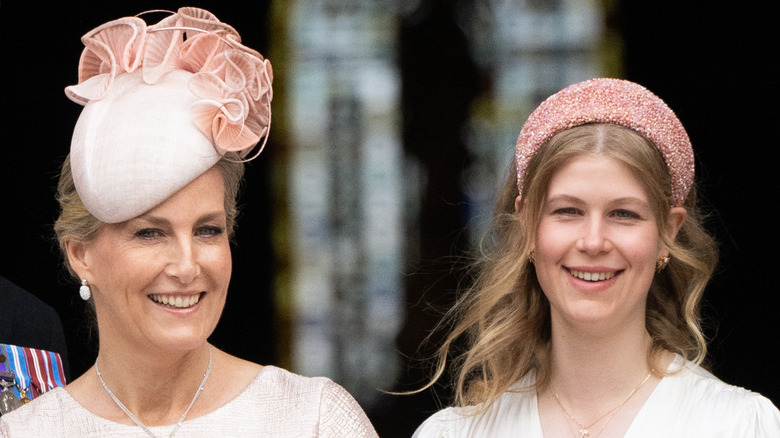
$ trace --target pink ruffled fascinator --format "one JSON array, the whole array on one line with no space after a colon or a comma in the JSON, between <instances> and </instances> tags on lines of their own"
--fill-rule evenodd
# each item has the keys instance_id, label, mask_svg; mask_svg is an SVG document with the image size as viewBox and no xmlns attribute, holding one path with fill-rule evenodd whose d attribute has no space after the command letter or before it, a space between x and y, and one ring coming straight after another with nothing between
<instances>
[{"instance_id":1,"label":"pink ruffled fascinator","mask_svg":"<svg viewBox=\"0 0 780 438\"><path fill-rule=\"evenodd\" d=\"M126 17L103 24L82 37L85 48L80 59L78 85L65 88L67 97L85 106L75 126L70 153L71 168L76 188L86 208L99 220L106 223L118 223L140 215L162 202L217 163L228 152L236 152L243 160L251 160L261 152L266 143L271 120L272 70L270 63L259 53L241 44L239 33L207 11L187 6L149 27L140 17Z\"/></svg>"},{"instance_id":2,"label":"pink ruffled fascinator","mask_svg":"<svg viewBox=\"0 0 780 438\"><path fill-rule=\"evenodd\" d=\"M694 170L694 156L690 140L683 126L674 113L660 98L642 86L626 80L597 78L571 85L551 96L536 108L523 126L516 145L516 159L519 191L522 195L523 180L528 163L539 148L558 132L589 123L607 123L616 124L634 130L652 142L661 153L670 173L672 185L672 206L682 206L693 184Z\"/></svg>"}]
</instances>

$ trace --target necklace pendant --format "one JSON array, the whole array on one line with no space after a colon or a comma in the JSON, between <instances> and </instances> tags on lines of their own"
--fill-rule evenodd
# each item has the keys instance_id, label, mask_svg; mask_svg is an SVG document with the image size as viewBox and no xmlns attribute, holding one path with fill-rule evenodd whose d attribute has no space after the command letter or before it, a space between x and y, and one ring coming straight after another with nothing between
<instances>
[{"instance_id":1,"label":"necklace pendant","mask_svg":"<svg viewBox=\"0 0 780 438\"><path fill-rule=\"evenodd\" d=\"M579 432L580 434L580 438L588 438L590 435L589 431L585 428L581 428Z\"/></svg>"}]
</instances>

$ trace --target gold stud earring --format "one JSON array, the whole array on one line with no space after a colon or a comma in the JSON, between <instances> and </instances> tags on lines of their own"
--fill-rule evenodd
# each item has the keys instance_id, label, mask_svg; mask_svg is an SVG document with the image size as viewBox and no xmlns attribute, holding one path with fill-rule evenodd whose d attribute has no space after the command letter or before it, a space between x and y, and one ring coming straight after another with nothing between
<instances>
[{"instance_id":1,"label":"gold stud earring","mask_svg":"<svg viewBox=\"0 0 780 438\"><path fill-rule=\"evenodd\" d=\"M660 272L662 271L666 268L670 261L670 256L665 256L660 258L659 258L656 263L656 272Z\"/></svg>"}]
</instances>

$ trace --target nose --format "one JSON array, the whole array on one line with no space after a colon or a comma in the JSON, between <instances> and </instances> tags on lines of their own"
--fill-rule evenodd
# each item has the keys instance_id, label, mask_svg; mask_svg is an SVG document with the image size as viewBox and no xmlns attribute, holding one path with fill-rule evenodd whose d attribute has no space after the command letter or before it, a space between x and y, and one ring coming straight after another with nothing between
<instances>
[{"instance_id":1,"label":"nose","mask_svg":"<svg viewBox=\"0 0 780 438\"><path fill-rule=\"evenodd\" d=\"M590 255L597 255L601 253L607 252L612 249L612 244L608 236L607 227L603 219L596 217L592 217L584 222L581 235L577 242L577 249Z\"/></svg>"},{"instance_id":2,"label":"nose","mask_svg":"<svg viewBox=\"0 0 780 438\"><path fill-rule=\"evenodd\" d=\"M166 267L166 274L173 278L177 279L182 284L188 284L195 280L200 274L201 268L198 260L197 247L193 245L191 241L187 240L179 240L172 245L170 259Z\"/></svg>"}]
</instances>

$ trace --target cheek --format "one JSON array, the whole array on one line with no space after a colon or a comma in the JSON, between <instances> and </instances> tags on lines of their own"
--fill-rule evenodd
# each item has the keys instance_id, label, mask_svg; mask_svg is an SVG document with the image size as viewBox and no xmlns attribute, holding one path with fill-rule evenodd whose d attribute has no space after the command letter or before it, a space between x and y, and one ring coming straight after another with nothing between
<instances>
[{"instance_id":1,"label":"cheek","mask_svg":"<svg viewBox=\"0 0 780 438\"><path fill-rule=\"evenodd\" d=\"M111 243L100 242L96 244L85 253L85 258L90 272L94 277L93 281L99 286L108 282L113 283L126 283L129 278L137 277L139 273L139 261L136 257L128 256L127 252L115 250ZM147 265L148 261L140 263Z\"/></svg>"},{"instance_id":2,"label":"cheek","mask_svg":"<svg viewBox=\"0 0 780 438\"><path fill-rule=\"evenodd\" d=\"M556 260L574 244L575 240L571 233L564 227L558 227L542 222L538 227L535 239L535 245L534 249L537 260L543 260L549 262Z\"/></svg>"},{"instance_id":3,"label":"cheek","mask_svg":"<svg viewBox=\"0 0 780 438\"><path fill-rule=\"evenodd\" d=\"M643 234L637 235L633 238L625 242L623 246L628 253L627 256L634 260L647 262L649 264L654 264L662 252L662 244L656 232L648 232Z\"/></svg>"},{"instance_id":4,"label":"cheek","mask_svg":"<svg viewBox=\"0 0 780 438\"><path fill-rule=\"evenodd\" d=\"M232 269L232 263L231 252L228 243L224 246L217 246L209 249L205 255L204 261L204 265L216 282L222 285L226 288L230 280Z\"/></svg>"},{"instance_id":5,"label":"cheek","mask_svg":"<svg viewBox=\"0 0 780 438\"><path fill-rule=\"evenodd\" d=\"M566 237L560 232L556 232L555 228L543 223L540 223L535 241L534 254L535 261L534 266L537 278L545 294L551 289L551 285L558 272L558 263L567 251Z\"/></svg>"}]
</instances>

